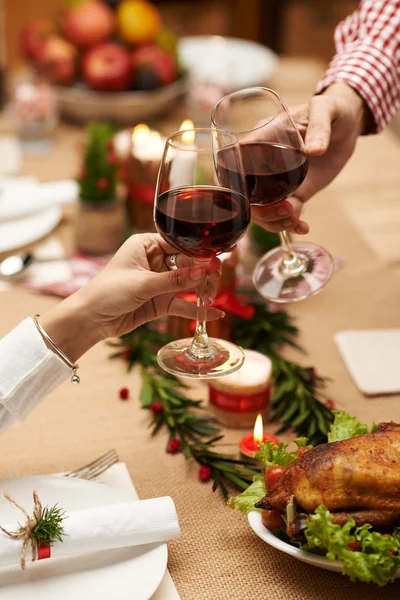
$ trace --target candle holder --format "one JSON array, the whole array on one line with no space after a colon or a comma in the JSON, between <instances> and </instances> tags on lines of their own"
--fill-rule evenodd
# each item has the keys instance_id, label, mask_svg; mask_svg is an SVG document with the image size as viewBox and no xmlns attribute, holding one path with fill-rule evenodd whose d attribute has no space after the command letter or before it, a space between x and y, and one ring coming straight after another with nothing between
<instances>
[{"instance_id":1,"label":"candle holder","mask_svg":"<svg viewBox=\"0 0 400 600\"><path fill-rule=\"evenodd\" d=\"M220 300L225 293L228 296L235 296L236 292L236 269L238 262L238 253L236 249L233 252L221 254L219 257L222 263L222 270L220 279L215 281L217 292L217 304L220 297ZM208 335L211 337L221 338L230 341L232 338L233 315L227 311L224 318L213 321L207 322ZM168 319L168 331L174 339L187 338L193 335L195 326L194 322L184 318L171 315ZM195 293L189 292L183 296L191 301L196 302L196 297ZM221 306L221 311L226 309Z\"/></svg>"},{"instance_id":2,"label":"candle holder","mask_svg":"<svg viewBox=\"0 0 400 600\"><path fill-rule=\"evenodd\" d=\"M260 449L260 445L268 441L272 442L278 446L279 440L275 436L268 434L264 434L263 429L263 422L261 413L259 413L255 421L253 433L245 436L240 440L239 447L241 458L258 465L258 460L254 458L254 454Z\"/></svg>"},{"instance_id":3,"label":"candle holder","mask_svg":"<svg viewBox=\"0 0 400 600\"><path fill-rule=\"evenodd\" d=\"M260 412L266 416L268 410L271 391L272 364L268 357L252 350L244 350L245 360L243 367L238 371L218 380L211 380L209 384L209 407L215 419L225 426L235 428L251 426Z\"/></svg>"},{"instance_id":4,"label":"candle holder","mask_svg":"<svg viewBox=\"0 0 400 600\"><path fill-rule=\"evenodd\" d=\"M25 71L22 75L18 74L11 83L10 101L7 110L8 116L14 127L20 139L23 151L29 153L36 153L47 152L51 146L51 136L58 122L58 113L57 100L54 88L48 82L41 80L31 72Z\"/></svg>"}]
</instances>

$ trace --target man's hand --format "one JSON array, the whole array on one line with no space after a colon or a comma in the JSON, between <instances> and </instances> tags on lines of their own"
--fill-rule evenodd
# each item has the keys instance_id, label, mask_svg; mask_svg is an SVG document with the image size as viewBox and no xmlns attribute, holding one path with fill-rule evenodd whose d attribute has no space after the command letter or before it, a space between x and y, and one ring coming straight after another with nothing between
<instances>
[{"instance_id":1,"label":"man's hand","mask_svg":"<svg viewBox=\"0 0 400 600\"><path fill-rule=\"evenodd\" d=\"M313 97L309 104L300 107L291 111L292 116L300 132L305 140L306 149L309 159L309 167L306 179L293 196L284 201L268 207L252 206L252 220L257 224L270 231L279 232L285 229L301 234L308 233L309 227L305 221L299 220L303 204L319 191L328 185L340 172L353 153L357 139L363 129L367 110L361 97L347 84L339 82L332 85L321 95Z\"/></svg>"}]
</instances>

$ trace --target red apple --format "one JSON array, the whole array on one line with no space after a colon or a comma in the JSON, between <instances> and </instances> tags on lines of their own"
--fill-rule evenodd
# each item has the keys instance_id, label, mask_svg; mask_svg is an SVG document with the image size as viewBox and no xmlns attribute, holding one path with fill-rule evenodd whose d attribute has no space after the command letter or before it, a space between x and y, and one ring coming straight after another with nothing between
<instances>
[{"instance_id":1,"label":"red apple","mask_svg":"<svg viewBox=\"0 0 400 600\"><path fill-rule=\"evenodd\" d=\"M175 81L177 77L177 67L175 59L171 54L156 46L146 46L136 50L133 54L133 62L135 85L138 89L151 89L159 87Z\"/></svg>"},{"instance_id":2,"label":"red apple","mask_svg":"<svg viewBox=\"0 0 400 600\"><path fill-rule=\"evenodd\" d=\"M63 15L61 25L62 30L67 39L79 48L86 48L104 41L112 34L115 28L115 16L111 9L105 4L99 0L85 0L68 9Z\"/></svg>"},{"instance_id":3,"label":"red apple","mask_svg":"<svg viewBox=\"0 0 400 600\"><path fill-rule=\"evenodd\" d=\"M37 59L39 53L40 47L45 39L50 35L56 33L56 26L51 20L43 18L35 18L28 22L22 30L20 38L20 45L22 53L28 58Z\"/></svg>"},{"instance_id":4,"label":"red apple","mask_svg":"<svg viewBox=\"0 0 400 600\"><path fill-rule=\"evenodd\" d=\"M40 47L37 59L37 65L39 70L55 83L65 85L71 83L75 75L76 67L77 50L74 46L57 34L53 34L44 40Z\"/></svg>"},{"instance_id":5,"label":"red apple","mask_svg":"<svg viewBox=\"0 0 400 600\"><path fill-rule=\"evenodd\" d=\"M132 67L131 54L123 47L116 43L109 42L97 46L88 50L85 54L82 61L82 71L85 79L89 86L96 90L115 91L123 91L130 87L132 75Z\"/></svg>"}]
</instances>

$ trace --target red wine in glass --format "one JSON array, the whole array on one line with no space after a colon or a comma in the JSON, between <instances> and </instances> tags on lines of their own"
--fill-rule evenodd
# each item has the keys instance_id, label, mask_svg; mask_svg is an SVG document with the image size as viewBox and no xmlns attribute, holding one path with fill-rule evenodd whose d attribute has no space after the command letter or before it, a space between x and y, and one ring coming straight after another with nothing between
<instances>
[{"instance_id":1,"label":"red wine in glass","mask_svg":"<svg viewBox=\"0 0 400 600\"><path fill-rule=\"evenodd\" d=\"M249 200L251 204L268 205L277 203L289 197L302 183L306 176L308 168L307 156L300 150L277 143L256 141L254 142L244 142L240 145L243 168L245 175ZM235 179L235 168L236 162L229 148L221 150L217 153L217 165L218 177L221 185L232 185Z\"/></svg>"},{"instance_id":2,"label":"red wine in glass","mask_svg":"<svg viewBox=\"0 0 400 600\"><path fill-rule=\"evenodd\" d=\"M205 260L210 258L214 255L229 251L245 233L250 221L250 212L248 202L244 196L229 189L207 186L194 186L168 190L158 196L155 211L155 223L163 238L182 252L198 260Z\"/></svg>"}]
</instances>

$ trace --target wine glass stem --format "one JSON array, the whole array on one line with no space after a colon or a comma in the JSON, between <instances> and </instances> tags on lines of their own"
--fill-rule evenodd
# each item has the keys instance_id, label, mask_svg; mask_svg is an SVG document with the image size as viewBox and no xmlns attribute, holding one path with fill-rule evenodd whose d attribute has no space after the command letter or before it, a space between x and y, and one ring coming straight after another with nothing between
<instances>
[{"instance_id":1,"label":"wine glass stem","mask_svg":"<svg viewBox=\"0 0 400 600\"><path fill-rule=\"evenodd\" d=\"M206 326L206 316L207 308L205 303L203 297L207 284L207 279L205 283L197 288L197 312L196 329L189 351L190 357L200 360L209 359L213 357L212 348L209 341Z\"/></svg>"},{"instance_id":2,"label":"wine glass stem","mask_svg":"<svg viewBox=\"0 0 400 600\"><path fill-rule=\"evenodd\" d=\"M283 231L279 233L281 244L281 248L283 256L279 269L282 276L286 278L295 277L305 272L307 268L307 259L302 255L297 254L293 249L288 237L288 231Z\"/></svg>"}]
</instances>

